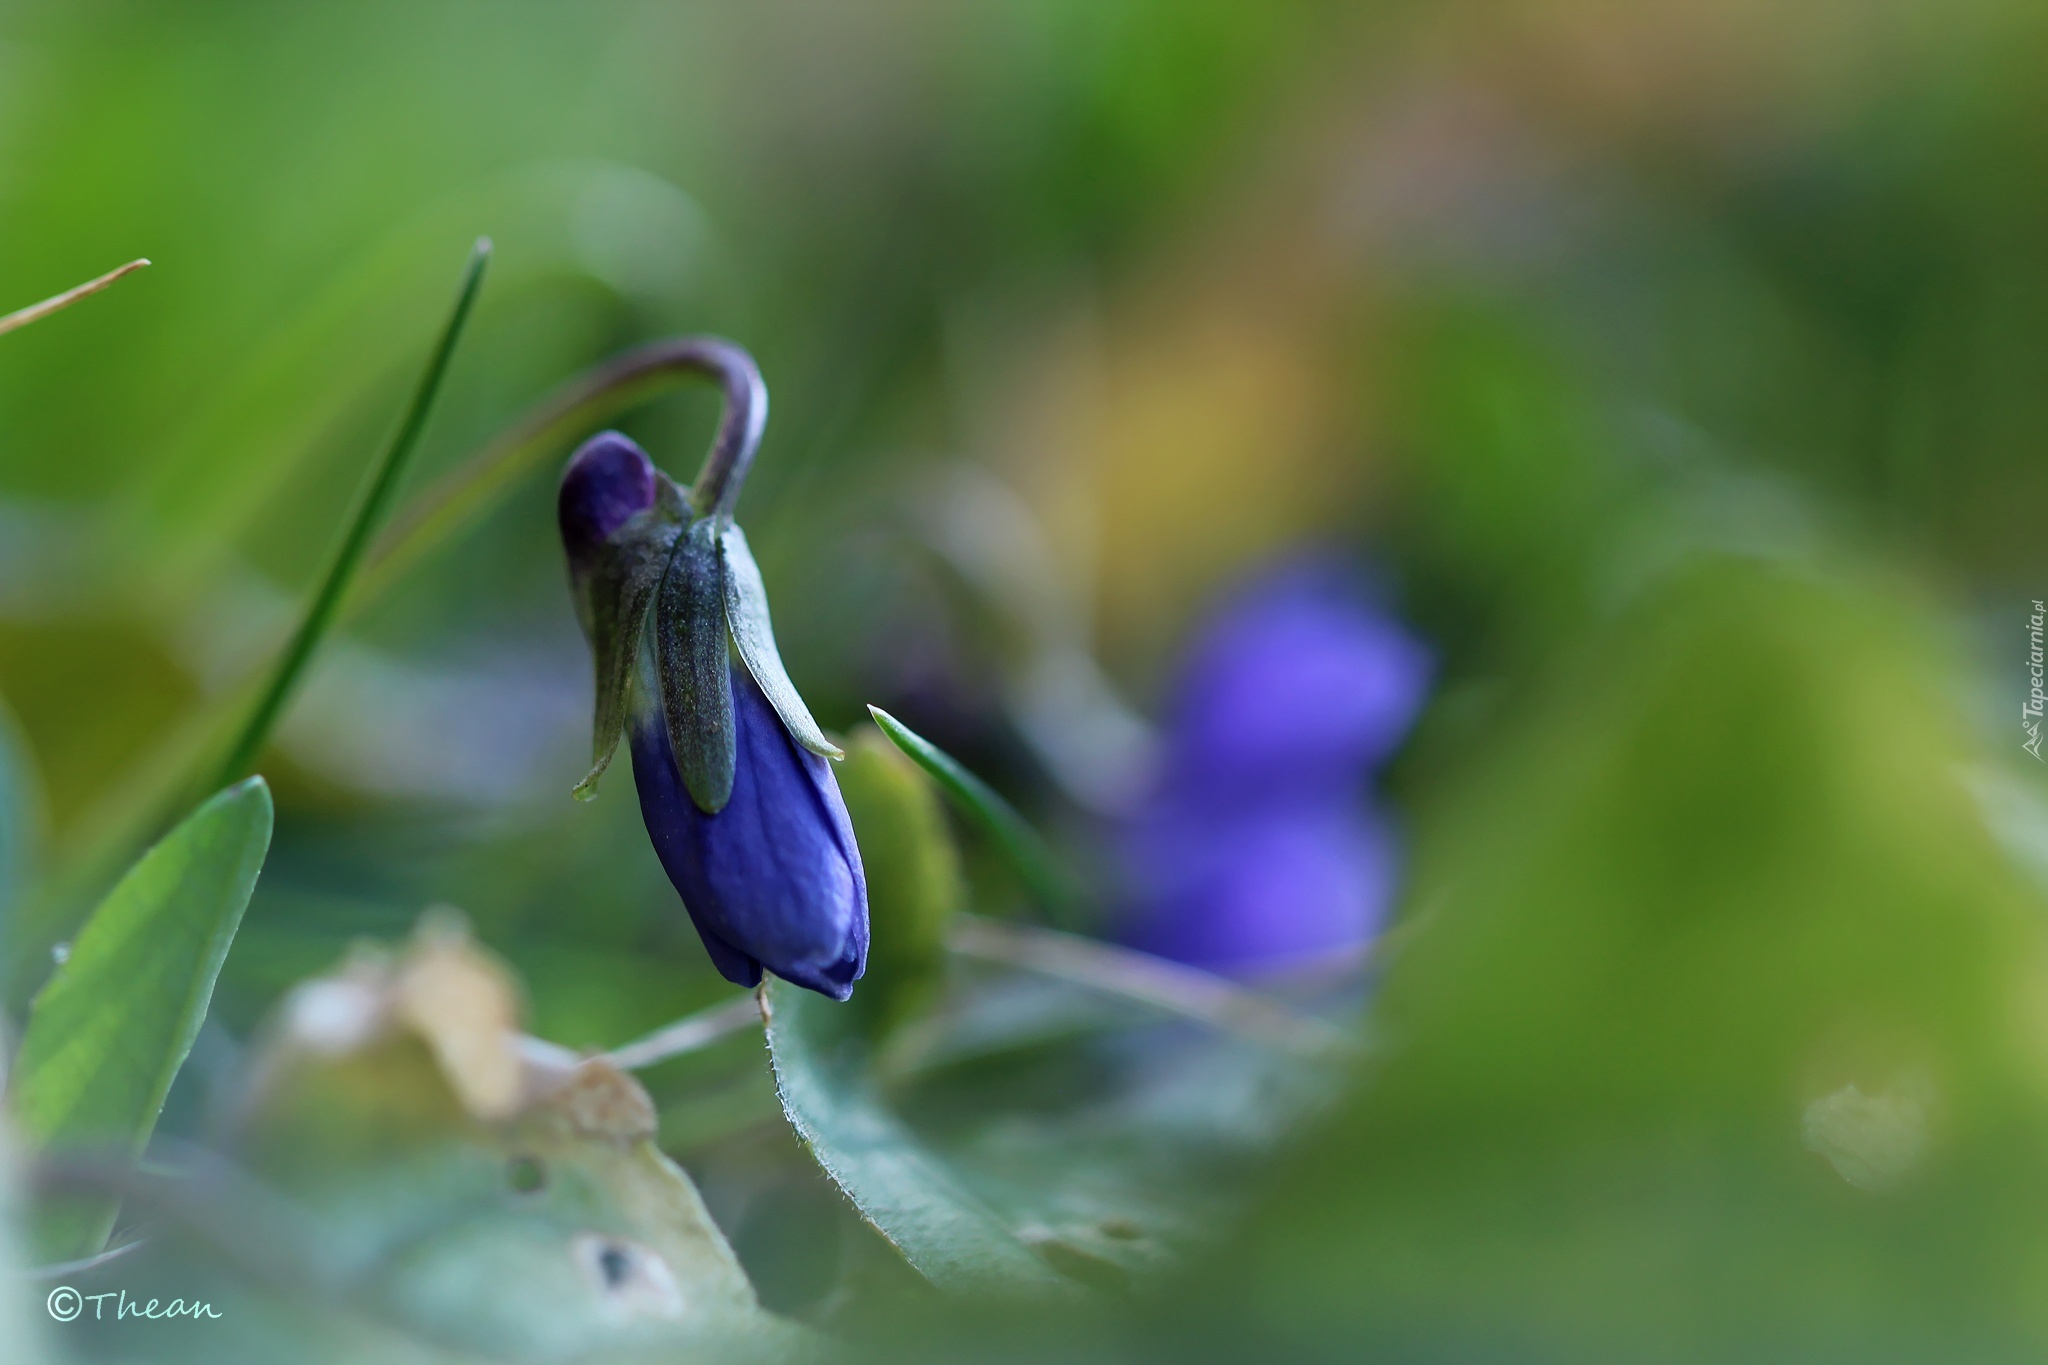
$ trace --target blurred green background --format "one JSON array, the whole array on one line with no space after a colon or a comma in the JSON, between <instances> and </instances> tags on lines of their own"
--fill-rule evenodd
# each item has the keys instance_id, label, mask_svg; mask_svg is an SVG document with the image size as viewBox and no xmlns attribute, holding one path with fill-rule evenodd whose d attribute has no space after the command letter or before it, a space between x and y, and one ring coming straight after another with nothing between
<instances>
[{"instance_id":1,"label":"blurred green background","mask_svg":"<svg viewBox=\"0 0 2048 1365\"><path fill-rule=\"evenodd\" d=\"M2048 9L2008 0L1399 3L1053 0L972 3L146 5L0 2L0 310L145 254L154 268L0 346L0 688L39 785L27 858L48 869L78 856L191 714L267 656L320 567L478 233L498 258L411 486L451 467L558 383L623 346L678 332L720 332L758 356L774 409L741 513L763 564L789 669L827 726L853 727L867 701L897 708L1057 828L1086 825L1004 710L1016 649L921 543L932 497L965 464L995 474L1034 515L1054 596L1134 708L1151 708L1189 623L1222 585L1290 544L1340 542L1374 562L1443 662L1438 694L1392 780L1419 853L1410 913L1440 926L1389 974L1386 1025L1425 1039L1292 1174L1262 1226L1279 1317L1322 1282L1286 1268L1302 1244L1382 1286L1388 1314L1449 1312L1484 1283L1502 1323L1654 1315L1611 1270L1652 1223L1832 1267L1777 1307L1860 1322L1936 1261L2004 1313L2048 1251L2041 1159L2048 1028L2007 998L2035 998L2045 775L2021 749L2029 602L2048 591L2040 527L2048 499ZM535 1034L575 1047L609 1046L725 994L673 903L623 782L578 806L590 684L552 525L553 461L333 641L264 765L280 795L280 832L193 1067L222 1066L280 990L438 901L458 905L527 983ZM1887 1221L1799 1183L1832 1175L1796 1138L1804 1088L1903 1069L1935 1074L1976 1181ZM1605 1143L1687 1170L1685 1199L1590 1213L1568 1172ZM622 423L679 479L695 471L717 404L695 390L651 403ZM1492 1237L1461 1240L1442 1220L1496 1181L1515 1212ZM1522 1252L1563 1245L1570 1258L1522 1285Z\"/></svg>"}]
</instances>

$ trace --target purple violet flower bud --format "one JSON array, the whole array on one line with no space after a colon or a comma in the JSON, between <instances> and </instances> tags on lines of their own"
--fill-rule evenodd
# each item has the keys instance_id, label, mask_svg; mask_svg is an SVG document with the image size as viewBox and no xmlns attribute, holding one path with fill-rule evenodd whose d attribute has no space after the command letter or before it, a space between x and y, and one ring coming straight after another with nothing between
<instances>
[{"instance_id":1,"label":"purple violet flower bud","mask_svg":"<svg viewBox=\"0 0 2048 1365\"><path fill-rule=\"evenodd\" d=\"M635 780L649 837L717 969L736 985L758 985L764 968L792 982L845 1001L864 970L869 935L866 885L855 837L830 764L815 749L833 752L794 693L776 657L758 572L736 528L703 517L692 523L685 498L631 440L606 432L576 451L563 475L557 511L577 605L597 663L597 764L582 790L593 790L622 726L629 730ZM680 706L663 704L669 683L656 633L678 626L699 632L730 681L731 718L706 714L725 705L691 676L696 688ZM671 733L696 737L713 725L730 725L731 794L720 803L695 800L679 766ZM708 570L725 581L705 605L685 604L689 614L672 620L655 600L691 527L712 533ZM767 669L780 706L757 683L753 669ZM736 643L747 666L724 665L724 651Z\"/></svg>"},{"instance_id":2,"label":"purple violet flower bud","mask_svg":"<svg viewBox=\"0 0 2048 1365\"><path fill-rule=\"evenodd\" d=\"M852 827L828 760L795 744L753 678L737 667L732 672L737 761L732 798L715 816L703 813L683 788L658 711L636 720L632 734L633 767L643 815L654 848L720 973L738 985L757 985L764 967L786 980L844 1001L864 970L869 937L866 883Z\"/></svg>"},{"instance_id":3,"label":"purple violet flower bud","mask_svg":"<svg viewBox=\"0 0 2048 1365\"><path fill-rule=\"evenodd\" d=\"M558 501L558 519L564 547L573 571L588 574L594 567L601 544L636 514L654 506L657 495L656 470L648 456L630 439L614 431L595 435L575 452L563 475Z\"/></svg>"},{"instance_id":4,"label":"purple violet flower bud","mask_svg":"<svg viewBox=\"0 0 2048 1365\"><path fill-rule=\"evenodd\" d=\"M1365 779L1398 745L1421 708L1431 669L1430 653L1392 618L1360 597L1339 564L1307 559L1268 572L1234 595L1206 625L1187 657L1170 702L1158 778L1124 830L1121 849L1128 901L1121 936L1136 947L1220 973L1248 976L1301 966L1363 948L1383 927L1398 881L1398 843L1384 819L1361 800Z\"/></svg>"}]
</instances>

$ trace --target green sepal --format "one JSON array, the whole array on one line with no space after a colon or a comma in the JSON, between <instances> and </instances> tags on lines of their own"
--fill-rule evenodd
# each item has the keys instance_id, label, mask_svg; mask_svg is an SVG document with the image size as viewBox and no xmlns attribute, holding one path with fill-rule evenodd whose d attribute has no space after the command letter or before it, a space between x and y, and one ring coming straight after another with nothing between
<instances>
[{"instance_id":1,"label":"green sepal","mask_svg":"<svg viewBox=\"0 0 2048 1365\"><path fill-rule=\"evenodd\" d=\"M573 791L578 800L595 797L597 784L616 752L630 708L630 692L645 622L687 518L679 491L670 478L657 472L657 504L628 520L604 542L591 569L573 579L578 615L591 645L594 669L593 766Z\"/></svg>"},{"instance_id":2,"label":"green sepal","mask_svg":"<svg viewBox=\"0 0 2048 1365\"><path fill-rule=\"evenodd\" d=\"M696 521L677 539L656 603L656 656L662 705L678 771L694 803L707 814L717 814L731 797L736 765L736 737L728 659L724 575L715 516Z\"/></svg>"},{"instance_id":3,"label":"green sepal","mask_svg":"<svg viewBox=\"0 0 2048 1365\"><path fill-rule=\"evenodd\" d=\"M832 759L844 758L844 751L826 737L789 679L776 646L764 582L740 526L728 522L721 537L725 576L725 613L739 657L795 741L812 752Z\"/></svg>"}]
</instances>

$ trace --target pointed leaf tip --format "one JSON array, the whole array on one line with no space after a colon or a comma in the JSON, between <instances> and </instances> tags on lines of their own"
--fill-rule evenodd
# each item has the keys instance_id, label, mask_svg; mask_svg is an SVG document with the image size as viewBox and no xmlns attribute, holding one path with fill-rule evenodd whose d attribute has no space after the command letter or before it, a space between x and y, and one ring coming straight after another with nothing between
<instances>
[{"instance_id":1,"label":"pointed leaf tip","mask_svg":"<svg viewBox=\"0 0 2048 1365\"><path fill-rule=\"evenodd\" d=\"M897 747L936 781L940 788L962 813L984 830L1002 852L1030 896L1058 922L1073 922L1086 906L1086 895L1067 873L1043 838L1002 796L960 762L878 706L867 708L878 727Z\"/></svg>"}]
</instances>

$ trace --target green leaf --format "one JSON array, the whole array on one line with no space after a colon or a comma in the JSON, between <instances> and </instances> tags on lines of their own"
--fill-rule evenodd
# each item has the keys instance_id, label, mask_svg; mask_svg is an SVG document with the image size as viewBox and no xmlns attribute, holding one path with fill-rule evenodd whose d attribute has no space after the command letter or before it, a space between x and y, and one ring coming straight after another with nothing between
<instances>
[{"instance_id":1,"label":"green leaf","mask_svg":"<svg viewBox=\"0 0 2048 1365\"><path fill-rule=\"evenodd\" d=\"M870 713L885 735L934 779L959 810L989 835L1033 900L1057 922L1070 923L1080 917L1086 895L1067 874L1048 845L1009 803L959 762L880 708L869 706Z\"/></svg>"},{"instance_id":2,"label":"green leaf","mask_svg":"<svg viewBox=\"0 0 2048 1365\"><path fill-rule=\"evenodd\" d=\"M153 1130L166 1095L205 1018L215 983L267 853L272 829L272 801L262 778L252 778L216 795L143 856L88 919L69 955L34 1002L13 1076L12 1108L27 1138L45 1147L117 1147L139 1154ZM96 1254L111 1227L115 1206L109 1201L53 1221L44 1254L55 1260Z\"/></svg>"},{"instance_id":3,"label":"green leaf","mask_svg":"<svg viewBox=\"0 0 2048 1365\"><path fill-rule=\"evenodd\" d=\"M703 518L678 539L656 602L656 657L664 716L677 767L694 802L709 815L721 811L731 796L736 764L736 742L725 617L723 575L714 518Z\"/></svg>"},{"instance_id":4,"label":"green leaf","mask_svg":"<svg viewBox=\"0 0 2048 1365\"><path fill-rule=\"evenodd\" d=\"M955 960L937 1009L878 1050L852 1011L776 982L771 987L770 1046L785 1112L822 1167L909 1264L942 1289L961 1293L1038 1294L1051 1288L1046 1271L1071 1284L1109 1292L1155 1281L1223 1234L1277 1146L1331 1093L1345 1058L1330 1049L1314 1054L1233 1031L1160 1018L1153 1005L1071 980L963 959Z\"/></svg>"},{"instance_id":5,"label":"green leaf","mask_svg":"<svg viewBox=\"0 0 2048 1365\"><path fill-rule=\"evenodd\" d=\"M644 625L683 528L671 507L659 504L631 518L600 546L596 563L586 580L576 583L579 612L592 646L595 693L593 732L593 766L574 791L579 800L594 797L598 781L614 756L626 721L631 684L640 653ZM662 475L662 487L672 487Z\"/></svg>"},{"instance_id":6,"label":"green leaf","mask_svg":"<svg viewBox=\"0 0 2048 1365\"><path fill-rule=\"evenodd\" d=\"M786 1115L815 1158L866 1218L934 1285L952 1292L993 1295L1042 1294L1062 1289L1061 1277L933 1156L886 1106L866 1070L866 1049L835 1015L835 1004L775 979L768 985L772 1014L767 1033L779 1092Z\"/></svg>"},{"instance_id":7,"label":"green leaf","mask_svg":"<svg viewBox=\"0 0 2048 1365\"><path fill-rule=\"evenodd\" d=\"M957 851L932 781L875 729L865 728L853 738L837 781L855 831L868 890L872 943L861 986L847 1007L870 1022L879 1037L921 1012L938 988L946 959L945 947L948 925L967 900Z\"/></svg>"},{"instance_id":8,"label":"green leaf","mask_svg":"<svg viewBox=\"0 0 2048 1365\"><path fill-rule=\"evenodd\" d=\"M740 658L790 733L802 747L829 758L841 758L845 754L824 735L786 673L774 638L765 585L740 526L728 523L722 537L727 621Z\"/></svg>"}]
</instances>

